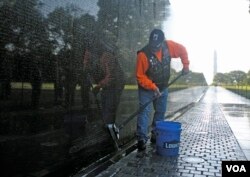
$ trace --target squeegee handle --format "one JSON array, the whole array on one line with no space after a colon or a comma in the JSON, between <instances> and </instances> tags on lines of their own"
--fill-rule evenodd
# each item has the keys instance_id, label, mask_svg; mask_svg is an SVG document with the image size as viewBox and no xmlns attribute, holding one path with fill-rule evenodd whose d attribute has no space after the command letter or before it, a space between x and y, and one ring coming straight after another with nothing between
<instances>
[{"instance_id":1,"label":"squeegee handle","mask_svg":"<svg viewBox=\"0 0 250 177\"><path fill-rule=\"evenodd\" d=\"M175 80L177 80L183 75L181 74L180 74L175 78L169 83L168 82L167 88L175 82L177 81Z\"/></svg>"},{"instance_id":2,"label":"squeegee handle","mask_svg":"<svg viewBox=\"0 0 250 177\"><path fill-rule=\"evenodd\" d=\"M120 131L120 129L121 129L130 121L136 116L149 105L156 99L157 99L157 97L153 97L153 99L152 99L143 105L138 108L140 109L138 109L131 115L118 127Z\"/></svg>"},{"instance_id":3,"label":"squeegee handle","mask_svg":"<svg viewBox=\"0 0 250 177\"><path fill-rule=\"evenodd\" d=\"M121 129L130 121L142 111L155 100L159 97L155 97L155 95L151 100L147 102L143 105L141 106L131 115L120 125L118 127L119 131ZM181 74L179 75L175 78L169 83L168 83L167 87L169 87L171 85L183 75Z\"/></svg>"}]
</instances>

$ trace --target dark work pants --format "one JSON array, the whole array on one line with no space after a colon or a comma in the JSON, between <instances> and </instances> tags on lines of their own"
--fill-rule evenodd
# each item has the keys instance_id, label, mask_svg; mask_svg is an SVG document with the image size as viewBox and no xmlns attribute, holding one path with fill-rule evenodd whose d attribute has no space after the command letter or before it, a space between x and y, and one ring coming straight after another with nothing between
<instances>
[{"instance_id":1,"label":"dark work pants","mask_svg":"<svg viewBox=\"0 0 250 177\"><path fill-rule=\"evenodd\" d=\"M120 98L123 90L123 86L122 88L117 88L119 89L113 88L104 88L101 93L102 105L102 115L104 120L106 124L111 124L115 123L116 113L120 102Z\"/></svg>"}]
</instances>

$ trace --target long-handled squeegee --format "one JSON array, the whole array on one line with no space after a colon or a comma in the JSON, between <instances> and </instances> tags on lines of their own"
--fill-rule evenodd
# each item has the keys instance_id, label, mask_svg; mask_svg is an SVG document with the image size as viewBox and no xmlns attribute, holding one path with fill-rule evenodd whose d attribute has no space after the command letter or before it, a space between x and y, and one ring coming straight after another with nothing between
<instances>
[{"instance_id":1,"label":"long-handled squeegee","mask_svg":"<svg viewBox=\"0 0 250 177\"><path fill-rule=\"evenodd\" d=\"M152 99L143 105L141 106L132 114L123 122L119 125L117 126L114 124L107 124L107 126L109 130L111 136L114 141L117 148L118 148L119 133L121 129L137 115L142 111L150 104L155 100L157 99L157 97L153 97ZM171 85L183 75L181 74L180 74L169 83L168 83L167 87L169 87Z\"/></svg>"}]
</instances>

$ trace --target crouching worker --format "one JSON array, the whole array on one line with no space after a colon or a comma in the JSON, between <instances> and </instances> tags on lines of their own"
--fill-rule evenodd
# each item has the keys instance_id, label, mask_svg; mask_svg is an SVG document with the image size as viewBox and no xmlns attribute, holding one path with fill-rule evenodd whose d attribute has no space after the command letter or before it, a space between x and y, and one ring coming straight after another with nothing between
<instances>
[{"instance_id":1,"label":"crouching worker","mask_svg":"<svg viewBox=\"0 0 250 177\"><path fill-rule=\"evenodd\" d=\"M154 113L153 118L152 127L151 142L155 143L156 139L155 134L155 125L156 121L160 121L164 120L164 116L167 109L168 88L167 87L170 76L170 63L172 58L180 58L183 65L182 74L184 75L189 72L189 64L188 55L186 50L184 46L180 44L170 40L165 40L165 37L163 31L159 29L155 29L150 33L149 41L147 45L137 52L136 76L138 84L139 107L150 101L154 97L158 97L153 102ZM137 131L138 151L146 150L146 143L148 139L149 129L148 131L149 126L151 109L151 104L138 114L137 121Z\"/></svg>"}]
</instances>

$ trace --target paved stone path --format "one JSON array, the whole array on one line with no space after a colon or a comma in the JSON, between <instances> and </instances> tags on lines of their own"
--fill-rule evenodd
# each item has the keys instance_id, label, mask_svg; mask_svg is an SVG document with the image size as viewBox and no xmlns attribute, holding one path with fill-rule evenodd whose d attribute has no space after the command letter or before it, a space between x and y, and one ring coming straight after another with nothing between
<instances>
[{"instance_id":1,"label":"paved stone path","mask_svg":"<svg viewBox=\"0 0 250 177\"><path fill-rule=\"evenodd\" d=\"M227 101L223 102L218 99L222 95L227 95L226 100L230 100L230 103L235 103L232 99L240 100L241 98L220 88L210 87L202 100L196 104L196 105L175 121L182 123L181 142L179 152L179 156L175 157L164 157L157 154L155 149L155 145L147 144L147 149L143 155L136 150L131 153L99 174L98 177L114 176L125 177L143 176L144 177L148 176L153 177L170 177L174 176L197 177L208 177L221 176L221 164L223 160L247 160L247 158L237 140L237 139L228 122L223 109L222 104L228 103ZM239 103L243 104L250 105L248 101L243 99L244 101Z\"/></svg>"}]
</instances>

